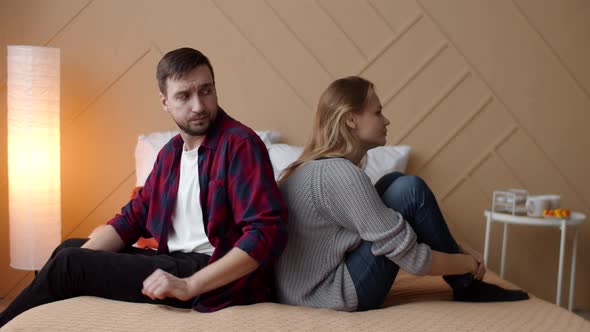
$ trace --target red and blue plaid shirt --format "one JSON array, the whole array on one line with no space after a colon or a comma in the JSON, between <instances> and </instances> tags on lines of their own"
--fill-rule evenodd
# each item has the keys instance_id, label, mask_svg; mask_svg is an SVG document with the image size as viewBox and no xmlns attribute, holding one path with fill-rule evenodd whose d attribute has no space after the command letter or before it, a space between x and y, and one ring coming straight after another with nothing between
<instances>
[{"instance_id":1,"label":"red and blue plaid shirt","mask_svg":"<svg viewBox=\"0 0 590 332\"><path fill-rule=\"evenodd\" d=\"M274 300L274 264L286 245L287 235L286 230L287 210L277 187L266 147L256 133L228 115L220 108L215 120L202 144L198 149L198 164L201 204L205 229L209 240L215 248L209 263L218 260L236 246L260 263L259 269L233 282L194 298L193 309L203 312L211 312L233 305L241 305ZM159 152L155 165L143 188L108 224L112 225L126 244L130 245L140 237L154 237L158 243L158 254L168 254L167 235L172 224L171 219L179 187L180 165L183 143L181 136L177 134Z\"/></svg>"}]
</instances>

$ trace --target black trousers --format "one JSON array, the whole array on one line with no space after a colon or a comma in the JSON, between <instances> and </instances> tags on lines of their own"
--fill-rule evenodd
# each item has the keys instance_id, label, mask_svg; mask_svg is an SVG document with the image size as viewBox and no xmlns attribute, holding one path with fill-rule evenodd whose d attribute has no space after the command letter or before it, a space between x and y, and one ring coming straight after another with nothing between
<instances>
[{"instance_id":1,"label":"black trousers","mask_svg":"<svg viewBox=\"0 0 590 332\"><path fill-rule=\"evenodd\" d=\"M205 254L176 252L169 255L157 255L154 250L130 247L118 253L85 249L80 248L88 239L68 239L56 248L51 257L29 286L22 291L19 295L0 315L0 328L22 312L40 305L56 301L83 295L94 296L110 299L131 302L163 304L183 308L188 308L192 307L192 301L181 301L177 299L152 300L141 293L143 286L143 281L158 268L181 278L188 277L208 264L210 256Z\"/></svg>"}]
</instances>

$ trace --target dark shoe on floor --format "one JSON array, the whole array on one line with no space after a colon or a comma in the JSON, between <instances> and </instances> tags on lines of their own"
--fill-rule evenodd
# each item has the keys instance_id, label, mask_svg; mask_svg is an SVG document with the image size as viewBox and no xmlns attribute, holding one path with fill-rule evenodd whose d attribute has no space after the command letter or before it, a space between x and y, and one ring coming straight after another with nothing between
<instances>
[{"instance_id":1,"label":"dark shoe on floor","mask_svg":"<svg viewBox=\"0 0 590 332\"><path fill-rule=\"evenodd\" d=\"M474 280L469 287L453 289L453 298L455 301L472 302L492 302L515 301L527 300L529 297L527 293L521 290L509 290L493 284L488 283L478 280Z\"/></svg>"}]
</instances>

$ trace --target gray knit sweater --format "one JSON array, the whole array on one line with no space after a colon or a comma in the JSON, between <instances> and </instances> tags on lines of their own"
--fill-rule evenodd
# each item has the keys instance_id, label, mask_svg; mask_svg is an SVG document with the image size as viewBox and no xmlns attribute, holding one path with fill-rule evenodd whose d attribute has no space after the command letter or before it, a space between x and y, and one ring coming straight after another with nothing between
<instances>
[{"instance_id":1,"label":"gray knit sweater","mask_svg":"<svg viewBox=\"0 0 590 332\"><path fill-rule=\"evenodd\" d=\"M307 162L292 174L280 187L281 192L289 210L288 232L289 236L287 246L277 264L276 273L279 301L283 303L350 311L356 310L358 301L354 285L345 263L345 254L359 245L363 239L373 242L372 251L375 255L384 255L408 272L414 274L426 274L431 268L431 249L426 245L416 243L416 235L410 226L399 213L385 206L378 195L369 178L363 171L346 159L335 158Z\"/></svg>"}]
</instances>

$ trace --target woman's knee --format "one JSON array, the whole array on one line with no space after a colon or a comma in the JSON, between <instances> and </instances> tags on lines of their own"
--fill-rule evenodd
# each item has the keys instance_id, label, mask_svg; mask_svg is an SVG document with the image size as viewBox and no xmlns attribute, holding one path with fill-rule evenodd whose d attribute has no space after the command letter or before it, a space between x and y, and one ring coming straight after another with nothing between
<instances>
[{"instance_id":1,"label":"woman's knee","mask_svg":"<svg viewBox=\"0 0 590 332\"><path fill-rule=\"evenodd\" d=\"M396 185L398 185L402 187L403 188L422 189L427 188L427 186L424 180L420 177L416 175L407 175L402 177L401 177L396 181Z\"/></svg>"},{"instance_id":2,"label":"woman's knee","mask_svg":"<svg viewBox=\"0 0 590 332\"><path fill-rule=\"evenodd\" d=\"M375 187L379 194L379 196L382 196L385 192L389 186L390 186L399 178L403 177L404 173L396 171L383 175L375 184Z\"/></svg>"},{"instance_id":3,"label":"woman's knee","mask_svg":"<svg viewBox=\"0 0 590 332\"><path fill-rule=\"evenodd\" d=\"M424 180L416 175L407 175L400 177L387 188L386 191L389 195L390 192L396 196L420 193L429 190L429 189Z\"/></svg>"},{"instance_id":4,"label":"woman's knee","mask_svg":"<svg viewBox=\"0 0 590 332\"><path fill-rule=\"evenodd\" d=\"M427 197L430 197L430 190L422 178L415 175L406 175L401 177L400 177L387 188L381 197L384 203L389 207L395 209L399 212L403 212L414 211L415 207L420 205Z\"/></svg>"}]
</instances>

